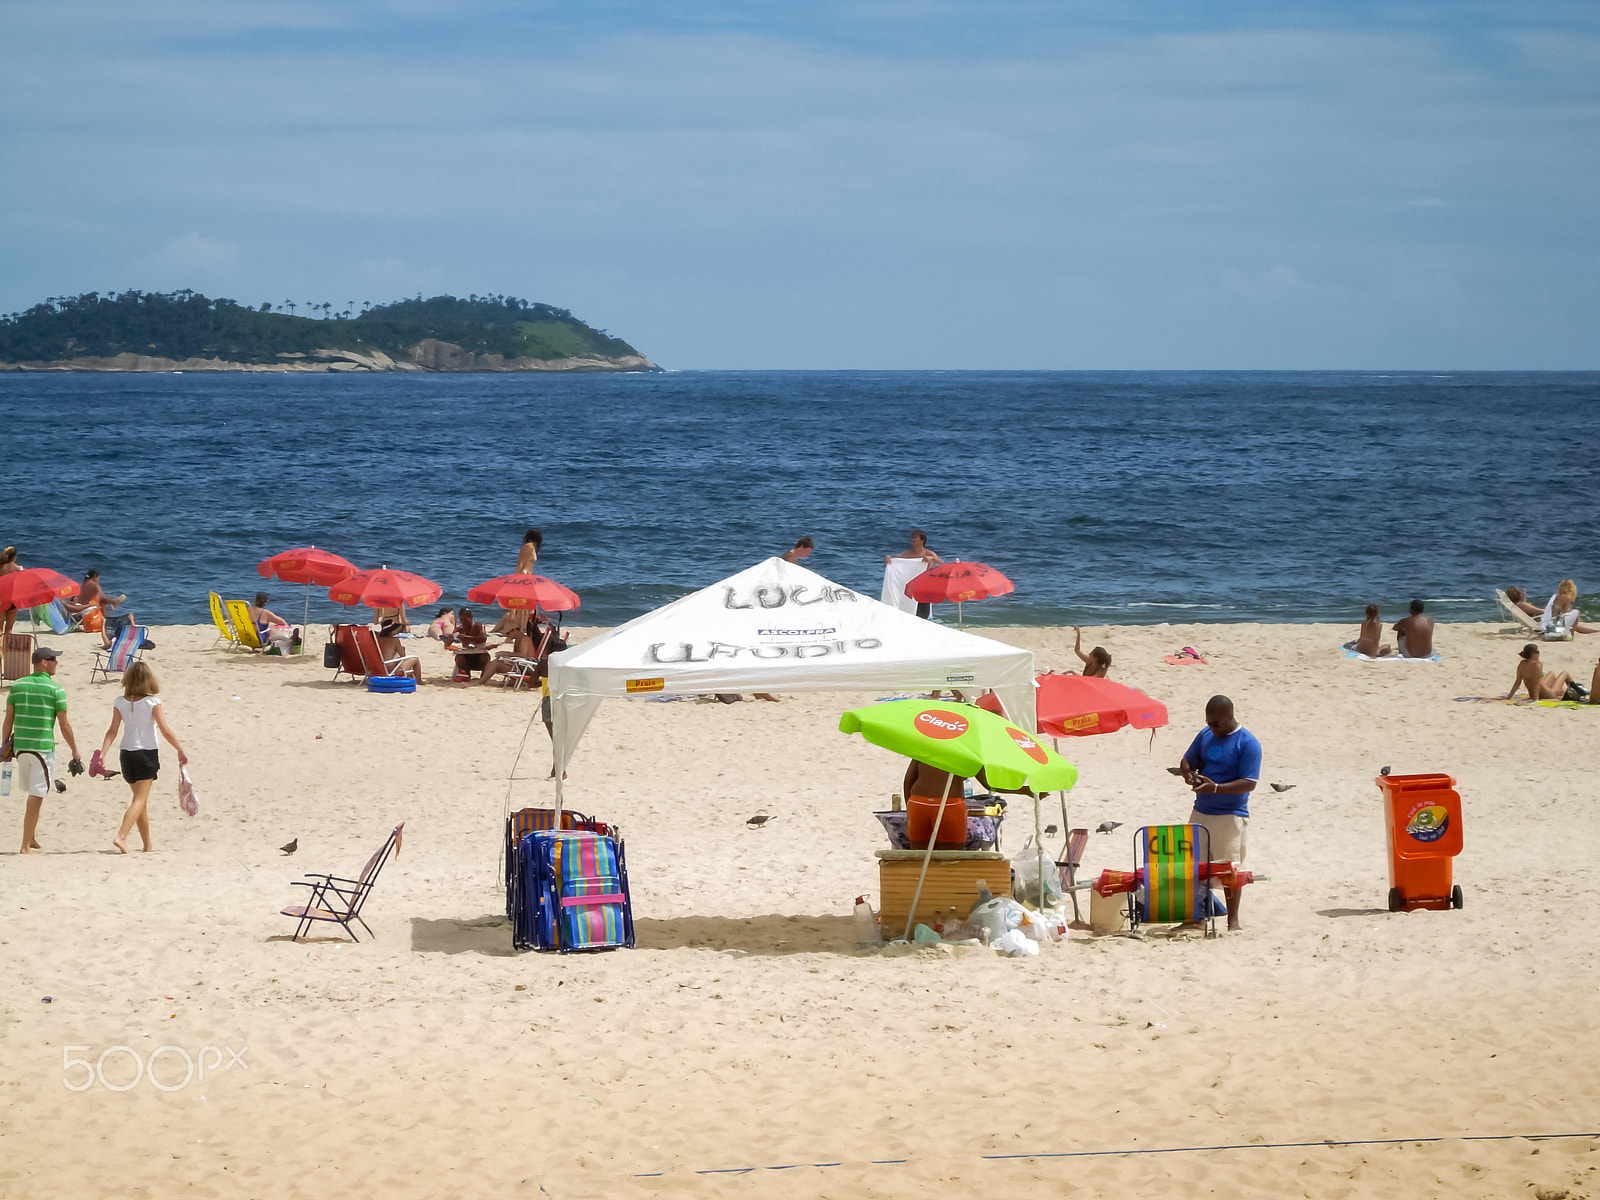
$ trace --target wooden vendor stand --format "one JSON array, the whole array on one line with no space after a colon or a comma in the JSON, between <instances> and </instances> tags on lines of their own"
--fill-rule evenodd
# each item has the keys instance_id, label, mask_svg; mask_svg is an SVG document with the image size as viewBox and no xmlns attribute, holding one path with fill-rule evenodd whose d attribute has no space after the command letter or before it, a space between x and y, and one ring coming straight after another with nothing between
<instances>
[{"instance_id":1,"label":"wooden vendor stand","mask_svg":"<svg viewBox=\"0 0 1600 1200\"><path fill-rule=\"evenodd\" d=\"M916 907L915 922L931 925L955 908L957 917L965 919L980 897L980 880L984 881L993 895L1011 895L1010 862L1004 854L994 851L934 850ZM876 850L879 872L880 920L885 938L899 937L906 926L927 850Z\"/></svg>"}]
</instances>

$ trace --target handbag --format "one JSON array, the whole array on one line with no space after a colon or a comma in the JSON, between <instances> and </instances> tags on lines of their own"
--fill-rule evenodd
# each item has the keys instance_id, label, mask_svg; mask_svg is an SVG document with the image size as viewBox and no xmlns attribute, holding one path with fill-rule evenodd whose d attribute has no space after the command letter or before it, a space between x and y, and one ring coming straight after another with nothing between
<instances>
[{"instance_id":1,"label":"handbag","mask_svg":"<svg viewBox=\"0 0 1600 1200\"><path fill-rule=\"evenodd\" d=\"M330 669L338 669L341 665L341 659L340 646L335 642L331 641L325 644L324 653L324 667Z\"/></svg>"}]
</instances>

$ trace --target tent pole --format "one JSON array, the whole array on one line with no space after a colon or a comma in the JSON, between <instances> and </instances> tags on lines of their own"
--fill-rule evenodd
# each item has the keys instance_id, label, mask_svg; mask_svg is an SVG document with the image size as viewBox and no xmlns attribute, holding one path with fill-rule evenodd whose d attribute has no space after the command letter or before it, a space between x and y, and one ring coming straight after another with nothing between
<instances>
[{"instance_id":1,"label":"tent pole","mask_svg":"<svg viewBox=\"0 0 1600 1200\"><path fill-rule=\"evenodd\" d=\"M947 772L946 784L928 844L911 905L903 938L910 941L915 919L915 914L942 822L942 816L949 799L954 777L952 773ZM907 799L908 811L910 798L908 795Z\"/></svg>"},{"instance_id":2,"label":"tent pole","mask_svg":"<svg viewBox=\"0 0 1600 1200\"><path fill-rule=\"evenodd\" d=\"M1038 909L1042 913L1045 907L1045 895L1046 891L1043 872L1044 852L1042 840L1040 809L1041 803L1041 794L1030 787L1030 791L1033 801L1035 828L1035 839L1038 862Z\"/></svg>"}]
</instances>

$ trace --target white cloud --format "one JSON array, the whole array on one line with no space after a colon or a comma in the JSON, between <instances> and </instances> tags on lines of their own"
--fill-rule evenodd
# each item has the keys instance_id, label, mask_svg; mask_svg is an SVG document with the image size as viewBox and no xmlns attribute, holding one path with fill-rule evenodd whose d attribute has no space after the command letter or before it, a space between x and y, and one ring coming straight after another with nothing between
<instances>
[{"instance_id":1,"label":"white cloud","mask_svg":"<svg viewBox=\"0 0 1600 1200\"><path fill-rule=\"evenodd\" d=\"M229 271L239 263L238 247L232 242L207 237L192 231L167 243L161 252L160 259L164 266L175 272L188 272L207 277L216 276Z\"/></svg>"}]
</instances>

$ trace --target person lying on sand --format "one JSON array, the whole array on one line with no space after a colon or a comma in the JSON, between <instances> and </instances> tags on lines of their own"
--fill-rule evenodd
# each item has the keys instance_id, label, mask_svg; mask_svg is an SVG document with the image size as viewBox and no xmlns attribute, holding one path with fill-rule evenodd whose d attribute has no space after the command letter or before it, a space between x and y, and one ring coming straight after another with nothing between
<instances>
[{"instance_id":1,"label":"person lying on sand","mask_svg":"<svg viewBox=\"0 0 1600 1200\"><path fill-rule=\"evenodd\" d=\"M1514 685L1504 699L1510 700L1515 698L1519 688L1526 688L1530 700L1561 700L1566 698L1567 689L1572 682L1570 674L1564 671L1546 673L1543 668L1538 645L1531 643L1525 645L1520 653ZM1600 680L1600 667L1597 667L1597 680Z\"/></svg>"},{"instance_id":2,"label":"person lying on sand","mask_svg":"<svg viewBox=\"0 0 1600 1200\"><path fill-rule=\"evenodd\" d=\"M1360 654L1374 658L1393 655L1395 651L1393 646L1382 644L1383 625L1380 618L1378 606L1374 604L1367 604L1365 611L1365 617L1357 638L1354 642L1346 643L1344 647Z\"/></svg>"},{"instance_id":3,"label":"person lying on sand","mask_svg":"<svg viewBox=\"0 0 1600 1200\"><path fill-rule=\"evenodd\" d=\"M1410 615L1395 624L1392 629L1396 633L1399 656L1410 658L1430 658L1433 653L1432 639L1434 628L1434 619L1424 614L1424 601L1415 598L1410 605Z\"/></svg>"}]
</instances>

